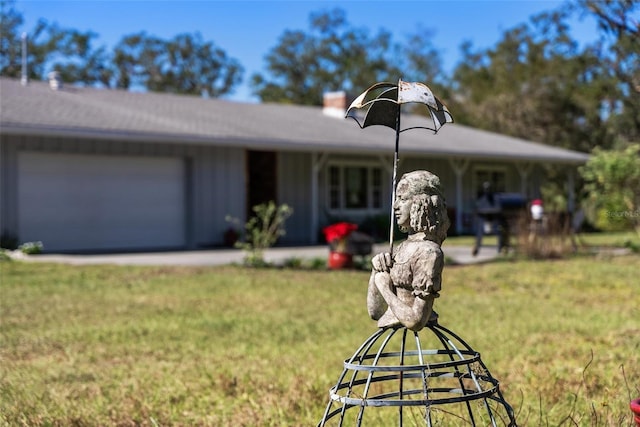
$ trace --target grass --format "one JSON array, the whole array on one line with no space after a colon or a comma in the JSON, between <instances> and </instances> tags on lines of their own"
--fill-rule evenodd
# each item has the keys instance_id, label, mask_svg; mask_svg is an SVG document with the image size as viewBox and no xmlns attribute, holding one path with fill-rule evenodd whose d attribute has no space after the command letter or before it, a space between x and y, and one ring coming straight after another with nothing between
<instances>
[{"instance_id":1,"label":"grass","mask_svg":"<svg viewBox=\"0 0 640 427\"><path fill-rule=\"evenodd\" d=\"M602 247L624 247L627 242L633 242L640 243L640 237L633 231L625 231L623 232L608 232L578 233L576 236L576 243L581 246ZM447 237L444 243L444 247L449 246L467 246L472 247L475 243L475 236L466 235L464 236L455 236ZM497 245L497 239L495 235L488 235L483 237L482 241L483 245ZM513 236L514 240L517 237Z\"/></svg>"},{"instance_id":2,"label":"grass","mask_svg":"<svg viewBox=\"0 0 640 427\"><path fill-rule=\"evenodd\" d=\"M636 244L636 245L640 243L640 236L633 231L628 231L624 232L591 233L578 234L578 241L588 246L617 247L626 247L630 241Z\"/></svg>"},{"instance_id":3,"label":"grass","mask_svg":"<svg viewBox=\"0 0 640 427\"><path fill-rule=\"evenodd\" d=\"M191 268L92 266L76 267L16 262L0 262L1 337L0 342L0 425L16 426L119 425L283 426L316 425L328 400L328 390L337 380L344 360L375 330L375 323L367 318L365 305L367 273L262 269L244 269L240 267ZM549 262L523 261L445 268L442 297L435 302L443 325L457 332L480 353L492 374L501 381L502 392L515 409L520 426L632 426L629 400L640 395L640 256L634 255L600 259L584 257Z\"/></svg>"}]
</instances>

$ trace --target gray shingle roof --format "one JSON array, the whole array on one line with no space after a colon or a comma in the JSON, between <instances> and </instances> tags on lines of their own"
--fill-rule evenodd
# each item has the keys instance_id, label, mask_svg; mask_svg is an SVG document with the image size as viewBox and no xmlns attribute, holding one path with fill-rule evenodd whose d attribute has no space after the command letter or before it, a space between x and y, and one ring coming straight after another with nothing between
<instances>
[{"instance_id":1,"label":"gray shingle roof","mask_svg":"<svg viewBox=\"0 0 640 427\"><path fill-rule=\"evenodd\" d=\"M25 87L17 80L0 77L0 130L4 133L70 136L155 142L195 143L281 150L392 154L396 135L392 129L378 126L361 129L352 120L338 119L322 114L322 108L279 104L253 104L170 94L144 93L66 86L60 91L52 91L45 82L31 82ZM589 158L586 154L549 146L455 124L448 124L435 135L423 130L411 130L403 133L400 140L402 153L432 157L505 159L562 163L583 163ZM403 117L403 126L411 126L422 118L408 115Z\"/></svg>"}]
</instances>

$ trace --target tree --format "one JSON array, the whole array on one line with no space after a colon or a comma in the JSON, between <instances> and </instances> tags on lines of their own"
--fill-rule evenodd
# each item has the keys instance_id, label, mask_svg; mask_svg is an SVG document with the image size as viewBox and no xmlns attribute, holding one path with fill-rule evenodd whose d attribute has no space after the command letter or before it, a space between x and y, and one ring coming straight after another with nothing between
<instances>
[{"instance_id":1,"label":"tree","mask_svg":"<svg viewBox=\"0 0 640 427\"><path fill-rule=\"evenodd\" d=\"M113 71L109 65L110 56L105 47L93 48L93 41L99 36L93 32L80 32L76 30L63 30L54 25L48 28L51 40L55 40L57 44L50 52L50 57L47 61L54 70L59 72L63 81L90 85L99 84L105 87L110 87L113 75Z\"/></svg>"},{"instance_id":2,"label":"tree","mask_svg":"<svg viewBox=\"0 0 640 427\"><path fill-rule=\"evenodd\" d=\"M463 62L455 69L454 80L458 102L449 107L463 112L460 119L473 126L532 140L587 152L597 145L611 146L614 137L604 125L600 110L601 104L612 84L611 80L603 71L598 57L590 50L579 51L576 42L569 37L566 21L569 12L560 10L535 16L530 26L523 24L507 31L495 47L484 51L474 52L470 44L463 46Z\"/></svg>"},{"instance_id":3,"label":"tree","mask_svg":"<svg viewBox=\"0 0 640 427\"><path fill-rule=\"evenodd\" d=\"M115 71L115 87L122 89L128 89L134 86L139 86L146 87L146 81L154 70L149 68L154 66L160 53L161 47L161 40L147 36L145 32L124 36L116 46L113 53L113 64Z\"/></svg>"},{"instance_id":4,"label":"tree","mask_svg":"<svg viewBox=\"0 0 640 427\"><path fill-rule=\"evenodd\" d=\"M334 9L328 12L311 13L310 18L310 29L308 33L298 30L284 32L278 43L266 56L268 75L256 74L251 77L254 91L263 101L315 105L321 104L323 91L344 90L353 93L359 93L378 81L396 81L400 78L425 82L442 97L447 91L446 77L443 72L440 54L431 41L432 34L430 30L420 27L412 34L408 34L406 44L395 43L391 33L383 29L372 35L365 28L350 28L343 9Z\"/></svg>"},{"instance_id":5,"label":"tree","mask_svg":"<svg viewBox=\"0 0 640 427\"><path fill-rule=\"evenodd\" d=\"M586 197L585 201L588 208L587 213L595 225L603 229L609 230L634 228L640 237L640 144L629 144L624 149L610 150L594 149L593 154L585 166L579 170L585 182L584 188Z\"/></svg>"},{"instance_id":6,"label":"tree","mask_svg":"<svg viewBox=\"0 0 640 427\"><path fill-rule=\"evenodd\" d=\"M606 112L611 116L611 125L619 137L627 141L640 141L640 42L640 23L637 19L640 3L631 0L611 1L580 0L577 9L584 14L590 14L596 18L600 31L599 43L594 46L602 61L602 68L615 83L606 101Z\"/></svg>"},{"instance_id":7,"label":"tree","mask_svg":"<svg viewBox=\"0 0 640 427\"><path fill-rule=\"evenodd\" d=\"M65 29L41 19L31 31L26 31L27 41L27 76L31 79L46 79L48 72L54 70L59 71L64 81L88 84L100 83L108 87L111 73L107 66L108 56L104 47L93 49L93 40L97 38L97 34L90 32L83 33L76 30ZM22 36L21 27L23 23L23 17L14 7L14 1L2 1L1 8L0 44L2 48L0 55L0 73L5 76L16 77L21 76L22 62Z\"/></svg>"},{"instance_id":8,"label":"tree","mask_svg":"<svg viewBox=\"0 0 640 427\"><path fill-rule=\"evenodd\" d=\"M445 94L450 92L450 80L443 70L441 51L436 48L432 41L434 34L432 30L420 26L412 33L408 34L406 40L401 46L400 61L401 67L404 72L403 76L404 80L424 82L442 99L448 98Z\"/></svg>"},{"instance_id":9,"label":"tree","mask_svg":"<svg viewBox=\"0 0 640 427\"><path fill-rule=\"evenodd\" d=\"M114 63L116 79L116 87L128 89L133 86L141 86L151 91L201 95L205 94L212 97L217 97L230 93L241 80L243 69L238 61L228 56L225 51L217 47L210 41L205 42L199 33L191 34L180 34L169 40L152 37L142 32L124 37L114 49Z\"/></svg>"},{"instance_id":10,"label":"tree","mask_svg":"<svg viewBox=\"0 0 640 427\"><path fill-rule=\"evenodd\" d=\"M635 141L640 133L640 45L637 41L640 36L640 24L631 18L640 4L632 1L604 1L581 0L533 17L529 24L522 24L505 32L496 46L485 50L474 51L470 43L463 45L463 60L454 72L453 89L456 95L450 108L457 112L456 121L490 130L586 152L596 147L612 148L616 140ZM592 42L582 49L570 36L568 19L577 13L596 17L600 30Z\"/></svg>"},{"instance_id":11,"label":"tree","mask_svg":"<svg viewBox=\"0 0 640 427\"><path fill-rule=\"evenodd\" d=\"M228 56L225 51L215 46L212 42L203 40L200 34L181 34L170 40L147 36L144 32L123 37L112 53L102 46L95 48L95 43L98 37L96 33L63 28L40 19L35 27L28 33L28 78L33 79L46 79L49 72L54 70L59 72L63 81L78 84L123 88L139 87L154 91L172 92L217 97L230 93L241 80L243 70L238 61ZM0 29L0 71L3 76L19 77L21 73L22 51L21 45L23 17L14 7L15 2L11 0L2 0L0 9L2 22Z\"/></svg>"},{"instance_id":12,"label":"tree","mask_svg":"<svg viewBox=\"0 0 640 427\"><path fill-rule=\"evenodd\" d=\"M161 39L147 35L144 31L137 33L124 36L115 47L113 53L113 64L115 71L115 87L122 89L129 89L133 87L148 87L150 81L154 80L159 80L161 63L160 57L164 47L164 43Z\"/></svg>"},{"instance_id":13,"label":"tree","mask_svg":"<svg viewBox=\"0 0 640 427\"><path fill-rule=\"evenodd\" d=\"M310 32L288 30L281 36L277 45L266 56L268 75L256 74L252 76L252 85L255 93L263 101L315 105L321 104L323 92L334 90L361 91L376 82L382 80L396 80L402 74L389 57L393 47L390 33L381 29L373 38L367 30L349 28L344 10L335 9L329 12L313 13L310 17Z\"/></svg>"},{"instance_id":14,"label":"tree","mask_svg":"<svg viewBox=\"0 0 640 427\"><path fill-rule=\"evenodd\" d=\"M13 8L14 1L1 0L0 3L0 75L12 77L19 77L21 73L21 39L20 28L23 23L23 17Z\"/></svg>"}]
</instances>

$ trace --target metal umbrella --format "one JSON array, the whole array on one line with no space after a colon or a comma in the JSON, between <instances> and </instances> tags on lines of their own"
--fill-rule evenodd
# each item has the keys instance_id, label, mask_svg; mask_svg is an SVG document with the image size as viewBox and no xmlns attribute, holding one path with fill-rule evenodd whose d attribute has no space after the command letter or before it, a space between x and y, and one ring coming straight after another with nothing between
<instances>
[{"instance_id":1,"label":"metal umbrella","mask_svg":"<svg viewBox=\"0 0 640 427\"><path fill-rule=\"evenodd\" d=\"M394 213L397 169L399 157L399 141L400 133L412 129L423 129L430 130L435 134L444 124L453 122L453 118L447 108L433 93L429 87L422 83L416 82L405 82L400 79L397 84L386 82L380 82L373 85L356 98L348 108L345 117L353 118L361 128L376 125L381 125L394 129L396 133L394 158L393 167L390 224L390 253L393 249L394 229ZM425 119L425 126L415 126L403 129L401 127L401 106L408 103L421 104L425 105L429 114ZM358 110L364 110L364 115L358 115Z\"/></svg>"}]
</instances>

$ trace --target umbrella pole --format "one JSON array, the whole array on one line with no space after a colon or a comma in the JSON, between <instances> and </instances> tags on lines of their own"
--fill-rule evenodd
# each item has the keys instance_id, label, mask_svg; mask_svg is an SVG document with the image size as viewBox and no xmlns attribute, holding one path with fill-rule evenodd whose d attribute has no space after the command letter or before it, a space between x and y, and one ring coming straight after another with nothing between
<instances>
[{"instance_id":1,"label":"umbrella pole","mask_svg":"<svg viewBox=\"0 0 640 427\"><path fill-rule=\"evenodd\" d=\"M395 148L393 165L392 182L391 208L390 217L390 228L389 249L389 253L393 255L394 227L395 218L394 213L396 193L396 182L397 170L399 159L399 147L400 125L400 106L398 103L398 110L396 118L396 133Z\"/></svg>"}]
</instances>

